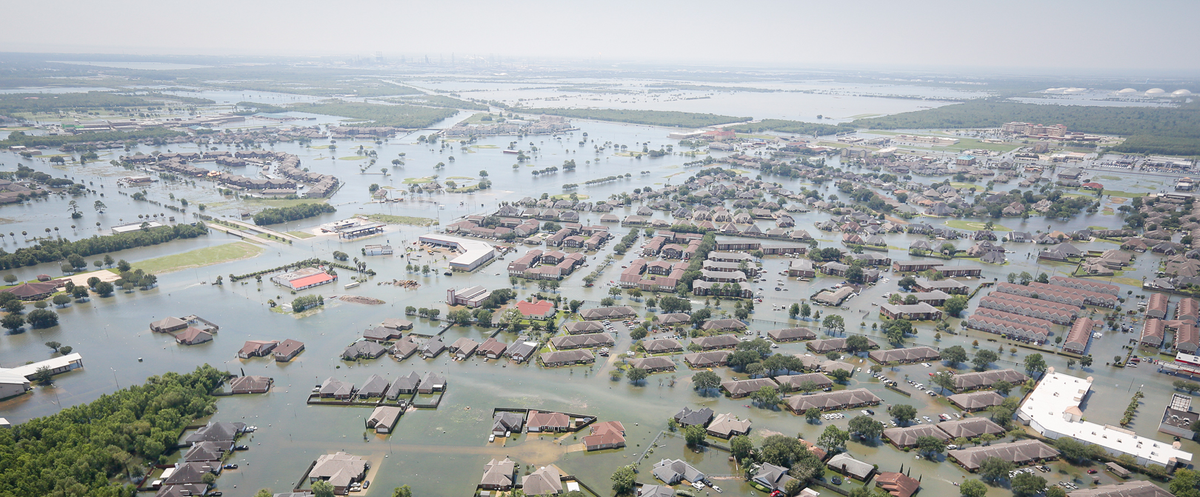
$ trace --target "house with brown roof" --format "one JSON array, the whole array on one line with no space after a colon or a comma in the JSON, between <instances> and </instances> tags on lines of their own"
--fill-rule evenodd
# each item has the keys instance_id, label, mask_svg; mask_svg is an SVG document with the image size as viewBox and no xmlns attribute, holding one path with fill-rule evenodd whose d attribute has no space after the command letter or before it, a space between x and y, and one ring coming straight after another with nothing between
<instances>
[{"instance_id":1,"label":"house with brown roof","mask_svg":"<svg viewBox=\"0 0 1200 497\"><path fill-rule=\"evenodd\" d=\"M59 290L61 280L55 280L46 282L30 282L7 288L0 290L0 293L8 293L17 296L19 300L30 301L43 300Z\"/></svg>"},{"instance_id":2,"label":"house with brown roof","mask_svg":"<svg viewBox=\"0 0 1200 497\"><path fill-rule=\"evenodd\" d=\"M273 350L274 359L278 362L287 362L291 360L297 355L304 350L305 347L303 343L292 339L287 339L278 344Z\"/></svg>"},{"instance_id":3,"label":"house with brown roof","mask_svg":"<svg viewBox=\"0 0 1200 497\"><path fill-rule=\"evenodd\" d=\"M533 433L565 432L569 430L571 426L571 417L566 414L557 412L549 412L534 410L530 410L527 415L526 426L527 431Z\"/></svg>"},{"instance_id":4,"label":"house with brown roof","mask_svg":"<svg viewBox=\"0 0 1200 497\"><path fill-rule=\"evenodd\" d=\"M280 343L277 341L264 341L253 340L246 341L242 348L238 351L238 357L242 359L247 359L253 357L260 357L268 355Z\"/></svg>"},{"instance_id":5,"label":"house with brown roof","mask_svg":"<svg viewBox=\"0 0 1200 497\"><path fill-rule=\"evenodd\" d=\"M692 343L696 345L702 350L731 349L737 346L740 342L736 336L730 335L716 335L714 336L700 337L692 339Z\"/></svg>"},{"instance_id":6,"label":"house with brown roof","mask_svg":"<svg viewBox=\"0 0 1200 497\"><path fill-rule=\"evenodd\" d=\"M962 393L949 396L948 399L953 405L966 412L974 412L1000 405L1005 398L994 391L978 391L980 392Z\"/></svg>"},{"instance_id":7,"label":"house with brown roof","mask_svg":"<svg viewBox=\"0 0 1200 497\"><path fill-rule=\"evenodd\" d=\"M724 413L716 416L708 426L706 430L709 435L724 439L728 439L734 436L748 434L751 428L751 421L748 419L741 419L730 413Z\"/></svg>"},{"instance_id":8,"label":"house with brown roof","mask_svg":"<svg viewBox=\"0 0 1200 497\"><path fill-rule=\"evenodd\" d=\"M630 361L630 365L635 368L642 369L649 373L654 373L671 371L675 371L676 367L674 362L670 358L659 356L655 357L638 358Z\"/></svg>"},{"instance_id":9,"label":"house with brown roof","mask_svg":"<svg viewBox=\"0 0 1200 497\"><path fill-rule=\"evenodd\" d=\"M676 340L667 338L646 340L641 343L645 351L650 354L658 354L679 352L683 350L682 344Z\"/></svg>"},{"instance_id":10,"label":"house with brown roof","mask_svg":"<svg viewBox=\"0 0 1200 497\"><path fill-rule=\"evenodd\" d=\"M273 379L263 376L243 376L232 379L230 383L230 391L234 394L259 394L268 392L273 383Z\"/></svg>"},{"instance_id":11,"label":"house with brown roof","mask_svg":"<svg viewBox=\"0 0 1200 497\"><path fill-rule=\"evenodd\" d=\"M508 345L493 338L489 338L477 348L476 353L490 359L498 359L503 356L508 347Z\"/></svg>"},{"instance_id":12,"label":"house with brown roof","mask_svg":"<svg viewBox=\"0 0 1200 497\"><path fill-rule=\"evenodd\" d=\"M811 340L816 338L816 334L810 329L803 327L793 328L771 330L767 332L768 337L773 341L778 342L788 342L806 340Z\"/></svg>"},{"instance_id":13,"label":"house with brown roof","mask_svg":"<svg viewBox=\"0 0 1200 497\"><path fill-rule=\"evenodd\" d=\"M213 339L213 335L205 331L189 326L187 329L175 335L177 343L185 345L194 345L211 341Z\"/></svg>"},{"instance_id":14,"label":"house with brown roof","mask_svg":"<svg viewBox=\"0 0 1200 497\"><path fill-rule=\"evenodd\" d=\"M533 496L548 495L556 495L562 493L563 490L562 479L564 475L555 465L547 465L537 470L522 478L522 490L525 495Z\"/></svg>"},{"instance_id":15,"label":"house with brown roof","mask_svg":"<svg viewBox=\"0 0 1200 497\"><path fill-rule=\"evenodd\" d=\"M752 394L766 387L775 387L778 385L773 381L766 378L755 378L757 379L737 380L732 380L721 383L721 389L726 391L732 398L741 398Z\"/></svg>"},{"instance_id":16,"label":"house with brown roof","mask_svg":"<svg viewBox=\"0 0 1200 497\"><path fill-rule=\"evenodd\" d=\"M622 424L618 421L607 421L598 423L592 425L588 436L582 437L587 451L602 450L625 447L625 430Z\"/></svg>"},{"instance_id":17,"label":"house with brown roof","mask_svg":"<svg viewBox=\"0 0 1200 497\"><path fill-rule=\"evenodd\" d=\"M724 366L732 352L726 350L724 351L715 351L686 354L683 357L684 361L693 369L717 367Z\"/></svg>"},{"instance_id":18,"label":"house with brown roof","mask_svg":"<svg viewBox=\"0 0 1200 497\"><path fill-rule=\"evenodd\" d=\"M187 328L188 322L180 318L174 317L165 317L167 318L150 323L150 329L155 332L163 333L181 330Z\"/></svg>"},{"instance_id":19,"label":"house with brown roof","mask_svg":"<svg viewBox=\"0 0 1200 497\"><path fill-rule=\"evenodd\" d=\"M790 410L798 414L802 413L811 408L816 408L823 411L830 411L877 405L883 401L869 391L861 388L857 389L819 393L811 395L791 396L786 402Z\"/></svg>"},{"instance_id":20,"label":"house with brown roof","mask_svg":"<svg viewBox=\"0 0 1200 497\"><path fill-rule=\"evenodd\" d=\"M499 461L493 458L490 462L485 465L484 472L481 480L480 487L485 490L498 490L505 491L511 489L514 483L517 472L517 464L507 457Z\"/></svg>"},{"instance_id":21,"label":"house with brown roof","mask_svg":"<svg viewBox=\"0 0 1200 497\"><path fill-rule=\"evenodd\" d=\"M1019 465L1057 458L1059 454L1058 450L1038 440L1023 440L1019 441L967 448L948 451L948 458L969 471L973 472L977 471L984 460L990 457L997 457L1003 460Z\"/></svg>"},{"instance_id":22,"label":"house with brown roof","mask_svg":"<svg viewBox=\"0 0 1200 497\"><path fill-rule=\"evenodd\" d=\"M362 481L365 477L369 462L364 458L347 454L343 452L332 453L319 456L308 474L310 482L315 482L319 480L324 480L330 483L334 488L334 493L342 495L347 493L352 483Z\"/></svg>"},{"instance_id":23,"label":"house with brown roof","mask_svg":"<svg viewBox=\"0 0 1200 497\"><path fill-rule=\"evenodd\" d=\"M479 346L479 343L467 337L461 337L451 344L449 347L450 352L454 354L455 359L461 360L469 357L475 353Z\"/></svg>"},{"instance_id":24,"label":"house with brown roof","mask_svg":"<svg viewBox=\"0 0 1200 497\"><path fill-rule=\"evenodd\" d=\"M874 480L877 487L881 488L894 497L910 497L920 490L920 482L899 472L881 472L876 475Z\"/></svg>"}]
</instances>

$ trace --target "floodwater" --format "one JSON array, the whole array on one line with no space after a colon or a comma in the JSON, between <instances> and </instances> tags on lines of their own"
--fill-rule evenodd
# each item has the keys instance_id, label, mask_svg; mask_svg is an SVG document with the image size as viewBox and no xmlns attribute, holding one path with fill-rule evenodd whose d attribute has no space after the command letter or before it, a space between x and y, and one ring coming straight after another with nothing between
<instances>
[{"instance_id":1,"label":"floodwater","mask_svg":"<svg viewBox=\"0 0 1200 497\"><path fill-rule=\"evenodd\" d=\"M322 235L287 246L268 242L258 258L160 275L158 288L78 303L59 310L61 326L0 337L0 364L10 366L51 356L43 343L55 339L83 354L85 369L57 377L55 386L0 403L0 414L16 423L85 402L167 371L188 371L205 362L233 373L273 376L276 388L267 395L222 397L215 420L243 420L260 428L234 460L242 466L221 476L219 488L236 495L260 489L287 490L318 455L338 450L372 458L370 495L386 495L394 485L408 484L420 495L465 495L473 491L486 461L507 455L524 465L556 464L597 490L605 491L614 468L635 461L681 406L705 406L753 419L755 434L778 432L815 441L824 429L788 412L749 407L749 401L697 395L688 384L691 372L677 355L677 373L652 375L641 387L609 380L606 365L551 369L476 359L455 363L446 353L433 360L383 358L358 364L340 361L341 350L387 317L402 317L404 306L441 308L445 289L479 285L497 289L509 285L503 259L470 274L422 276L405 272L405 256L364 258L379 275L356 289L342 290L350 274L342 270L339 284L308 290L303 294L360 295L385 300L385 305L371 306L333 301L312 316L301 318L269 311L267 299L289 301L294 297L268 282L212 283L218 275L242 274L340 250L356 256L369 243L411 244L426 229L394 225L382 236L349 242ZM501 154L516 137L485 138L466 148L416 143L417 133L378 144L368 141L338 141L336 150L281 142L270 148L300 155L305 168L339 176L346 185L329 200L338 213L272 227L281 231L304 230L351 215L377 213L426 217L446 223L464 215L491 212L500 202L562 191L563 184L630 172L632 178L576 190L596 201L640 187L680 183L696 170L682 166L692 157L636 158L593 152L593 144L610 142L637 150L675 144L664 128L579 121L580 130L562 137L526 136L518 147L538 146L540 156L513 169L514 156ZM157 185L148 191L149 198L169 204L171 195L192 202L186 215L132 200L116 187L116 178L136 174L106 164L126 151L104 151L98 164L51 167L47 161L0 152L5 171L19 164L91 184L105 196L78 198L85 218L72 222L65 197L0 208L3 237L0 247L10 251L28 245L20 231L43 236L47 227L70 239L108 233L108 227L158 212L188 222L200 203L208 204L206 214L228 217L259 206L219 195L211 183ZM364 435L365 408L304 405L309 389L331 375L360 385L373 372L394 379L411 371L446 373L450 388L439 408L406 413L391 436ZM1155 432L1161 410L1171 396L1170 378L1149 367L1118 369L1104 366L1133 335L1109 334L1091 344L1096 365L1070 374L1095 377L1095 393L1084 409L1089 421L1116 425L1134 388L1147 394L1130 429L1164 442L1171 439ZM522 407L590 414L626 425L628 448L596 454L570 451L574 436L558 441L522 435L510 442L487 443L492 408ZM786 257L764 260L768 281L749 323L755 332L812 323L788 321L787 306L839 281L827 276L804 283L778 275L788 266ZM870 447L851 441L849 451L887 471L910 467L930 495L949 495L966 474L950 463L919 460L887 446ZM407 190L405 179L431 176L470 185L486 169L493 189L478 193L412 197L397 203L370 203L367 186L376 182L398 195ZM147 330L151 320L193 313L222 326L214 342L188 348ZM880 343L886 342L871 326L880 322L874 305L895 289L895 277L867 290L840 309L815 308L845 316L847 332L868 334ZM738 475L723 452L692 453L676 438L666 438L642 463L639 481L652 484L648 469L661 458L685 458L710 475ZM562 296L596 305L632 254L621 257L603 273L595 288L582 288L581 280L613 248L611 243L563 283ZM1071 266L1037 264L1034 245L1007 244L1009 265L984 265L984 280L1003 279L1010 272L1065 274ZM308 349L289 365L262 358L242 361L235 356L245 340L286 339L305 341ZM942 400L919 394L909 398L884 388L864 371L856 373L847 388L867 387L888 404L910 403L924 416L955 411ZM234 241L232 236L216 232L205 237L116 253L112 256L133 261ZM1000 220L997 224L1023 231L1120 225L1118 217L1095 214L1056 224L1040 218ZM923 323L909 345L982 347L999 348L991 335L970 331L935 342L931 326ZM1140 253L1135 267L1112 281L1137 295L1144 294L1135 285L1155 270L1159 257ZM1106 187L1126 190L1170 178L1104 171ZM817 232L812 224L830 218L826 213L793 214L798 224L826 244L836 244L838 234ZM889 234L890 258L907 259L906 248L917 236ZM924 378L932 369L912 364L887 373L894 378ZM535 178L529 171L575 160L579 169ZM455 327L445 332L447 343L465 335L481 341L490 331ZM59 274L56 264L11 271L24 281L40 273ZM194 145L137 148L129 153L197 151ZM423 285L413 292L375 283L413 278ZM733 480L717 480L728 494L751 495L750 488ZM378 163L364 174L358 146L378 153ZM1024 355L1004 353L997 367L1018 367ZM1117 245L1101 241L1076 244L1083 250L1106 250ZM442 324L417 319L417 332L437 332ZM444 267L444 261L425 254L412 262ZM776 348L779 353L805 353L803 343ZM613 352L627 351L631 341L622 332ZM1066 368L1065 358L1046 356L1047 363L1060 370ZM521 298L536 292L536 285L517 286ZM103 215L91 208L97 198L109 206ZM778 177L785 187L813 186ZM773 291L770 279L782 279L784 291ZM599 214L583 214L583 222L598 223ZM624 297L619 301L644 311L642 304ZM620 217L636 210L637 205L614 212ZM1117 206L1120 198L1105 198L1105 206ZM736 376L728 369L719 369L722 379ZM404 167L390 164L404 152ZM973 243L961 239L954 243L963 250ZM718 309L732 313L732 303L724 302ZM848 420L823 421L845 428ZM618 238L628 229L612 226Z\"/></svg>"}]
</instances>

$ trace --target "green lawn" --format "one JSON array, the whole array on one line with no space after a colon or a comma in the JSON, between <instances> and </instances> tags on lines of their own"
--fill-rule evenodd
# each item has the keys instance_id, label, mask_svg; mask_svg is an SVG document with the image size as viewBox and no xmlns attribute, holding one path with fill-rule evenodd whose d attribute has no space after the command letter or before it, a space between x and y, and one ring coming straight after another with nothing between
<instances>
[{"instance_id":1,"label":"green lawn","mask_svg":"<svg viewBox=\"0 0 1200 497\"><path fill-rule=\"evenodd\" d=\"M983 230L986 228L984 222L979 222L960 220L947 220L944 224L952 228L965 230L976 231ZM993 224L992 231L1001 232L1012 231L1012 229L998 224Z\"/></svg>"},{"instance_id":2,"label":"green lawn","mask_svg":"<svg viewBox=\"0 0 1200 497\"><path fill-rule=\"evenodd\" d=\"M418 184L424 184L433 181L433 177L423 177L421 178L407 178L403 180L403 184L409 185Z\"/></svg>"},{"instance_id":3,"label":"green lawn","mask_svg":"<svg viewBox=\"0 0 1200 497\"><path fill-rule=\"evenodd\" d=\"M287 234L294 236L298 238L305 239L314 237L316 236L311 233L300 231L288 231Z\"/></svg>"},{"instance_id":4,"label":"green lawn","mask_svg":"<svg viewBox=\"0 0 1200 497\"><path fill-rule=\"evenodd\" d=\"M156 275L196 267L200 267L254 257L262 253L264 248L244 242L234 242L226 244L194 250L182 253L150 259L133 263L134 267Z\"/></svg>"},{"instance_id":5,"label":"green lawn","mask_svg":"<svg viewBox=\"0 0 1200 497\"><path fill-rule=\"evenodd\" d=\"M400 216L381 214L371 214L367 216L369 220L390 224L401 224L421 226L429 226L435 224L436 220L422 217L404 216Z\"/></svg>"},{"instance_id":6,"label":"green lawn","mask_svg":"<svg viewBox=\"0 0 1200 497\"><path fill-rule=\"evenodd\" d=\"M1136 193L1105 189L1103 192L1104 195L1108 195L1118 197L1131 198L1142 197L1147 195L1147 193Z\"/></svg>"},{"instance_id":7,"label":"green lawn","mask_svg":"<svg viewBox=\"0 0 1200 497\"><path fill-rule=\"evenodd\" d=\"M247 197L242 197L240 200L248 206L275 207L292 207L300 204L313 203L326 203L326 199L312 199L308 198L288 199L271 199Z\"/></svg>"}]
</instances>

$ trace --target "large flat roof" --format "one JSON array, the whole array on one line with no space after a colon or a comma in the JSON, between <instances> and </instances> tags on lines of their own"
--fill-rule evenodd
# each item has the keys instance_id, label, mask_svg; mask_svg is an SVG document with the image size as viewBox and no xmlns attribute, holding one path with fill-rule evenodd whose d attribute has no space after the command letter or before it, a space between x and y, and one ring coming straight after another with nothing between
<instances>
[{"instance_id":1,"label":"large flat roof","mask_svg":"<svg viewBox=\"0 0 1200 497\"><path fill-rule=\"evenodd\" d=\"M68 355L55 357L31 364L24 365L6 370L5 371L18 374L24 377L32 376L40 367L45 367L51 370L66 367L74 362L81 362L83 357L78 353L72 353Z\"/></svg>"},{"instance_id":2,"label":"large flat roof","mask_svg":"<svg viewBox=\"0 0 1200 497\"><path fill-rule=\"evenodd\" d=\"M1172 443L1139 436L1132 431L1117 427L1082 421L1082 412L1079 406L1090 390L1093 378L1084 379L1056 372L1049 372L1041 381L1017 411L1022 418L1041 426L1044 432L1054 432L1059 437L1070 437L1086 443L1096 444L1109 450L1128 454L1165 466L1170 465L1172 459L1190 462L1193 454L1173 447Z\"/></svg>"},{"instance_id":3,"label":"large flat roof","mask_svg":"<svg viewBox=\"0 0 1200 497\"><path fill-rule=\"evenodd\" d=\"M487 257L494 250L491 244L482 241L444 235L434 234L420 235L419 240L423 242L431 242L448 245L453 245L464 252L450 261L450 265L460 265L469 267L473 267L479 262Z\"/></svg>"}]
</instances>

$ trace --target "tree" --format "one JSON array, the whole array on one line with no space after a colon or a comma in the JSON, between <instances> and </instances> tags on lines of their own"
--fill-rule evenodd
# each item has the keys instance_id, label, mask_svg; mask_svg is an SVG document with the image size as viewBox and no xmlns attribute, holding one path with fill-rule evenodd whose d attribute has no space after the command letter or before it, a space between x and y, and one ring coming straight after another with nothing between
<instances>
[{"instance_id":1,"label":"tree","mask_svg":"<svg viewBox=\"0 0 1200 497\"><path fill-rule=\"evenodd\" d=\"M68 355L72 352L73 348L70 346L64 345L59 348L59 353L62 355Z\"/></svg>"},{"instance_id":2,"label":"tree","mask_svg":"<svg viewBox=\"0 0 1200 497\"><path fill-rule=\"evenodd\" d=\"M612 474L611 478L613 482L612 488L616 495L621 495L631 493L634 487L636 475L632 465L627 465L619 468Z\"/></svg>"},{"instance_id":3,"label":"tree","mask_svg":"<svg viewBox=\"0 0 1200 497\"><path fill-rule=\"evenodd\" d=\"M16 275L12 274L8 274L4 276L4 281L10 285L12 285L16 283L18 279Z\"/></svg>"},{"instance_id":4,"label":"tree","mask_svg":"<svg viewBox=\"0 0 1200 497\"><path fill-rule=\"evenodd\" d=\"M264 488L254 494L254 497L273 497L273 493L270 489Z\"/></svg>"},{"instance_id":5,"label":"tree","mask_svg":"<svg viewBox=\"0 0 1200 497\"><path fill-rule=\"evenodd\" d=\"M987 369L990 364L991 364L999 358L995 352L986 349L977 351L974 358L972 359L972 363L977 371L983 371Z\"/></svg>"},{"instance_id":6,"label":"tree","mask_svg":"<svg viewBox=\"0 0 1200 497\"><path fill-rule=\"evenodd\" d=\"M943 372L933 375L931 381L938 386L947 391L955 391L954 375L947 372Z\"/></svg>"},{"instance_id":7,"label":"tree","mask_svg":"<svg viewBox=\"0 0 1200 497\"><path fill-rule=\"evenodd\" d=\"M1042 355L1037 353L1033 353L1025 356L1024 363L1025 369L1030 376L1039 375L1047 369L1047 365Z\"/></svg>"},{"instance_id":8,"label":"tree","mask_svg":"<svg viewBox=\"0 0 1200 497\"><path fill-rule=\"evenodd\" d=\"M910 333L913 329L910 321L902 319L898 319L892 321L886 325L885 333L890 343L899 344L903 343L905 335Z\"/></svg>"},{"instance_id":9,"label":"tree","mask_svg":"<svg viewBox=\"0 0 1200 497\"><path fill-rule=\"evenodd\" d=\"M715 372L709 371L702 371L692 375L693 388L703 393L713 389L719 388L720 384L720 378Z\"/></svg>"},{"instance_id":10,"label":"tree","mask_svg":"<svg viewBox=\"0 0 1200 497\"><path fill-rule=\"evenodd\" d=\"M854 335L847 338L845 342L846 351L852 354L860 352L865 352L870 349L871 343L867 337L862 335Z\"/></svg>"},{"instance_id":11,"label":"tree","mask_svg":"<svg viewBox=\"0 0 1200 497\"><path fill-rule=\"evenodd\" d=\"M814 407L806 410L805 415L807 422L812 423L816 422L821 416L821 411Z\"/></svg>"},{"instance_id":12,"label":"tree","mask_svg":"<svg viewBox=\"0 0 1200 497\"><path fill-rule=\"evenodd\" d=\"M114 260L111 255L106 254L103 259L103 261L105 265L110 267L114 264Z\"/></svg>"},{"instance_id":13,"label":"tree","mask_svg":"<svg viewBox=\"0 0 1200 497\"><path fill-rule=\"evenodd\" d=\"M945 447L945 443L941 440L935 437L926 435L928 436L921 436L917 438L917 445L919 452L927 457L936 454L944 453Z\"/></svg>"},{"instance_id":14,"label":"tree","mask_svg":"<svg viewBox=\"0 0 1200 497\"><path fill-rule=\"evenodd\" d=\"M789 318L796 319L800 312L800 307L798 303L793 303L789 308ZM15 276L14 279L15 281Z\"/></svg>"},{"instance_id":15,"label":"tree","mask_svg":"<svg viewBox=\"0 0 1200 497\"><path fill-rule=\"evenodd\" d=\"M752 394L751 395L752 400L766 408L772 408L780 402L781 398L776 388L769 386L760 389Z\"/></svg>"},{"instance_id":16,"label":"tree","mask_svg":"<svg viewBox=\"0 0 1200 497\"><path fill-rule=\"evenodd\" d=\"M643 368L629 368L631 369L627 372L627 376L631 383L636 385L642 382L648 375L647 371Z\"/></svg>"},{"instance_id":17,"label":"tree","mask_svg":"<svg viewBox=\"0 0 1200 497\"><path fill-rule=\"evenodd\" d=\"M866 415L860 415L851 419L848 426L850 432L858 434L862 438L868 440L873 440L881 436L884 429L883 423L877 421Z\"/></svg>"},{"instance_id":18,"label":"tree","mask_svg":"<svg viewBox=\"0 0 1200 497\"><path fill-rule=\"evenodd\" d=\"M893 418L895 418L899 424L905 425L916 417L917 411L913 406L904 404L899 404L893 406L889 411Z\"/></svg>"},{"instance_id":19,"label":"tree","mask_svg":"<svg viewBox=\"0 0 1200 497\"><path fill-rule=\"evenodd\" d=\"M334 488L328 481L322 480L318 480L312 484L312 489L314 497L334 497Z\"/></svg>"},{"instance_id":20,"label":"tree","mask_svg":"<svg viewBox=\"0 0 1200 497\"><path fill-rule=\"evenodd\" d=\"M3 309L7 312L11 314L20 314L24 311L25 307L23 303L19 300L15 298L11 298L3 303Z\"/></svg>"},{"instance_id":21,"label":"tree","mask_svg":"<svg viewBox=\"0 0 1200 497\"><path fill-rule=\"evenodd\" d=\"M985 458L980 465L979 473L984 480L988 481L997 482L1008 478L1009 473L1015 468L1014 464L1003 459L994 456Z\"/></svg>"},{"instance_id":22,"label":"tree","mask_svg":"<svg viewBox=\"0 0 1200 497\"><path fill-rule=\"evenodd\" d=\"M1057 486L1053 486L1046 489L1045 497L1067 497L1067 492L1062 488ZM1178 496L1179 494L1175 494Z\"/></svg>"},{"instance_id":23,"label":"tree","mask_svg":"<svg viewBox=\"0 0 1200 497\"><path fill-rule=\"evenodd\" d=\"M974 479L967 479L960 486L960 493L962 497L985 497L988 490L986 485L981 481Z\"/></svg>"},{"instance_id":24,"label":"tree","mask_svg":"<svg viewBox=\"0 0 1200 497\"><path fill-rule=\"evenodd\" d=\"M947 361L952 367L957 368L959 364L967 361L968 354L963 347L957 345L941 350L941 356L942 360Z\"/></svg>"},{"instance_id":25,"label":"tree","mask_svg":"<svg viewBox=\"0 0 1200 497\"><path fill-rule=\"evenodd\" d=\"M993 384L993 388L1001 395L1007 396L1013 385L1009 382L1005 380L999 380Z\"/></svg>"},{"instance_id":26,"label":"tree","mask_svg":"<svg viewBox=\"0 0 1200 497\"><path fill-rule=\"evenodd\" d=\"M52 384L53 379L53 375L50 369L46 365L38 368L32 376L31 381L38 384L45 386Z\"/></svg>"},{"instance_id":27,"label":"tree","mask_svg":"<svg viewBox=\"0 0 1200 497\"><path fill-rule=\"evenodd\" d=\"M828 452L836 452L842 450L849 438L849 433L845 432L834 425L829 425L819 437L817 443L819 447L823 448Z\"/></svg>"},{"instance_id":28,"label":"tree","mask_svg":"<svg viewBox=\"0 0 1200 497\"><path fill-rule=\"evenodd\" d=\"M844 332L845 328L844 319L838 315L827 315L822 323L824 327L833 331L837 334Z\"/></svg>"},{"instance_id":29,"label":"tree","mask_svg":"<svg viewBox=\"0 0 1200 497\"><path fill-rule=\"evenodd\" d=\"M1 318L0 319L0 326L2 326L11 333L15 333L24 326L25 322L24 316L14 313L10 313Z\"/></svg>"},{"instance_id":30,"label":"tree","mask_svg":"<svg viewBox=\"0 0 1200 497\"><path fill-rule=\"evenodd\" d=\"M65 307L66 304L69 304L72 300L71 296L64 294L57 294L52 298L52 302L60 307Z\"/></svg>"},{"instance_id":31,"label":"tree","mask_svg":"<svg viewBox=\"0 0 1200 497\"><path fill-rule=\"evenodd\" d=\"M1020 285L1027 285L1033 280L1033 276L1029 273L1023 271L1018 277Z\"/></svg>"},{"instance_id":32,"label":"tree","mask_svg":"<svg viewBox=\"0 0 1200 497\"><path fill-rule=\"evenodd\" d=\"M840 369L835 369L831 372L829 374L836 382L841 383L845 383L849 379L851 375L849 371L838 368Z\"/></svg>"},{"instance_id":33,"label":"tree","mask_svg":"<svg viewBox=\"0 0 1200 497\"><path fill-rule=\"evenodd\" d=\"M953 317L958 317L960 312L966 308L968 303L966 296L960 295L956 295L946 300L943 307L947 314Z\"/></svg>"},{"instance_id":34,"label":"tree","mask_svg":"<svg viewBox=\"0 0 1200 497\"><path fill-rule=\"evenodd\" d=\"M102 281L97 283L94 287L95 292L102 297L106 296L111 295L114 289L112 283Z\"/></svg>"},{"instance_id":35,"label":"tree","mask_svg":"<svg viewBox=\"0 0 1200 497\"><path fill-rule=\"evenodd\" d=\"M1187 469L1180 469L1175 472L1169 484L1169 491L1177 497L1195 497L1200 496L1200 492L1196 488L1197 484L1200 483L1200 477L1195 470Z\"/></svg>"},{"instance_id":36,"label":"tree","mask_svg":"<svg viewBox=\"0 0 1200 497\"><path fill-rule=\"evenodd\" d=\"M692 447L696 447L702 445L706 437L707 433L705 427L698 425L691 425L684 428L684 435L687 446Z\"/></svg>"},{"instance_id":37,"label":"tree","mask_svg":"<svg viewBox=\"0 0 1200 497\"><path fill-rule=\"evenodd\" d=\"M753 448L753 444L746 435L739 435L734 437L730 441L730 447L732 455L739 461L749 456Z\"/></svg>"},{"instance_id":38,"label":"tree","mask_svg":"<svg viewBox=\"0 0 1200 497\"><path fill-rule=\"evenodd\" d=\"M1026 497L1035 495L1041 493L1046 487L1046 480L1042 477L1032 473L1022 472L1011 479L1011 488L1015 497Z\"/></svg>"},{"instance_id":39,"label":"tree","mask_svg":"<svg viewBox=\"0 0 1200 497\"><path fill-rule=\"evenodd\" d=\"M47 341L49 342L45 342L45 345L55 351L56 353L61 345L61 343L56 341Z\"/></svg>"},{"instance_id":40,"label":"tree","mask_svg":"<svg viewBox=\"0 0 1200 497\"><path fill-rule=\"evenodd\" d=\"M132 265L123 259L117 262L118 270L122 273L132 270Z\"/></svg>"},{"instance_id":41,"label":"tree","mask_svg":"<svg viewBox=\"0 0 1200 497\"><path fill-rule=\"evenodd\" d=\"M1069 437L1061 437L1054 441L1054 446L1061 452L1063 457L1074 463L1082 463L1086 462L1090 459L1091 455L1088 445L1073 438Z\"/></svg>"},{"instance_id":42,"label":"tree","mask_svg":"<svg viewBox=\"0 0 1200 497\"><path fill-rule=\"evenodd\" d=\"M26 317L27 322L35 329L39 329L52 327L58 325L58 315L52 311L45 309L36 309L28 313Z\"/></svg>"}]
</instances>

